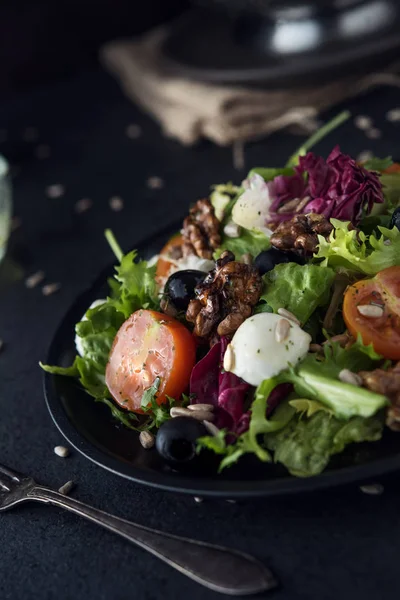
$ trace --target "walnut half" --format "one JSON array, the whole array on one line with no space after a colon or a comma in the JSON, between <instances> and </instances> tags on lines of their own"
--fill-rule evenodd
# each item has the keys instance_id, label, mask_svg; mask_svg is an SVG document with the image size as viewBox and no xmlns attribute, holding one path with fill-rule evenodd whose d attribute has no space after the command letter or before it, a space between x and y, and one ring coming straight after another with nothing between
<instances>
[{"instance_id":1,"label":"walnut half","mask_svg":"<svg viewBox=\"0 0 400 600\"><path fill-rule=\"evenodd\" d=\"M334 228L325 216L314 213L296 215L290 220L281 222L274 232L270 239L272 245L281 250L289 251L290 250L305 255L311 255L317 250L318 244L318 235L322 235L326 239Z\"/></svg>"},{"instance_id":2,"label":"walnut half","mask_svg":"<svg viewBox=\"0 0 400 600\"><path fill-rule=\"evenodd\" d=\"M362 380L363 386L372 391L387 396L391 404L387 409L386 418L386 425L394 431L400 431L400 360L395 366L387 370L381 369L376 369L373 371L362 371L358 373Z\"/></svg>"},{"instance_id":3,"label":"walnut half","mask_svg":"<svg viewBox=\"0 0 400 600\"><path fill-rule=\"evenodd\" d=\"M262 280L257 270L253 266L235 261L234 256L231 252L225 251L217 261L215 267L200 285L195 290L196 298L190 301L186 316L187 321L194 323L194 332L198 337L214 339L216 335L221 336L232 336L243 321L251 315L253 307L257 304L262 290Z\"/></svg>"},{"instance_id":4,"label":"walnut half","mask_svg":"<svg viewBox=\"0 0 400 600\"><path fill-rule=\"evenodd\" d=\"M209 199L205 198L197 201L191 208L189 214L185 219L183 223L182 233L183 241L183 252L184 256L194 254L202 258L208 259L212 259L213 251L221 245L221 237L219 232L220 222L215 216L214 209Z\"/></svg>"}]
</instances>

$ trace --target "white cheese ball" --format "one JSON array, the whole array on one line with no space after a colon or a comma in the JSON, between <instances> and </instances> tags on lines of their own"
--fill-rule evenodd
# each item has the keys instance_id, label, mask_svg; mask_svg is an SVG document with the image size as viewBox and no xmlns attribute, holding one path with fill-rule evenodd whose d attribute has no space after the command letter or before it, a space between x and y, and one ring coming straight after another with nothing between
<instances>
[{"instance_id":1,"label":"white cheese ball","mask_svg":"<svg viewBox=\"0 0 400 600\"><path fill-rule=\"evenodd\" d=\"M283 318L279 315L270 313L261 313L248 318L237 330L224 355L224 369L235 374L251 385L258 386L263 380L271 378L289 367L294 365L307 354L312 338L295 323ZM282 341L276 341L282 337L281 332L288 328L287 335ZM278 325L282 321L286 322Z\"/></svg>"},{"instance_id":2,"label":"white cheese ball","mask_svg":"<svg viewBox=\"0 0 400 600\"><path fill-rule=\"evenodd\" d=\"M268 187L263 178L259 175L255 174L249 180L248 187L237 200L233 208L231 217L236 224L246 229L259 231L264 233L265 235L270 236L272 232L265 224L269 215L269 211L272 201L270 197Z\"/></svg>"},{"instance_id":3,"label":"white cheese ball","mask_svg":"<svg viewBox=\"0 0 400 600\"><path fill-rule=\"evenodd\" d=\"M83 350L81 337L76 334L75 337L75 344L76 350L81 357L84 353ZM97 299L88 307L88 311L89 310L98 306L105 303L107 301L104 299ZM81 321L83 321L87 320L86 316L86 312L82 317Z\"/></svg>"}]
</instances>

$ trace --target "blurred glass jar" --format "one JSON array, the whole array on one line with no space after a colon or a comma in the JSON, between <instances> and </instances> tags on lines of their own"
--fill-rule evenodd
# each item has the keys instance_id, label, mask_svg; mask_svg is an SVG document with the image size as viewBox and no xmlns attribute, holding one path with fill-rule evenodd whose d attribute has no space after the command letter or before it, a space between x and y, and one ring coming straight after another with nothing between
<instances>
[{"instance_id":1,"label":"blurred glass jar","mask_svg":"<svg viewBox=\"0 0 400 600\"><path fill-rule=\"evenodd\" d=\"M9 237L11 224L12 200L12 195L11 180L9 174L9 166L4 157L0 155L0 261L2 260L5 254L7 246L7 242Z\"/></svg>"}]
</instances>

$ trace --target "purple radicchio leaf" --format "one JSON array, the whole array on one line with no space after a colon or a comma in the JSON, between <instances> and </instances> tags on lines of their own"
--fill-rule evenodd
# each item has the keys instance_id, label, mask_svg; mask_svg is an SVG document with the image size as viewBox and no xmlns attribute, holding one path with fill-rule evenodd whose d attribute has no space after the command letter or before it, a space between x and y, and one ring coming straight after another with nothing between
<instances>
[{"instance_id":1,"label":"purple radicchio leaf","mask_svg":"<svg viewBox=\"0 0 400 600\"><path fill-rule=\"evenodd\" d=\"M270 211L271 215L271 221L275 222L290 219L297 213L295 205L292 210L279 213L286 203L295 199L301 200L309 196L310 201L303 206L299 212L305 213L314 212L323 215L328 218L336 218L342 220L349 220L356 226L364 214L369 214L374 204L384 202L382 187L378 174L364 168L349 156L342 153L337 145L332 151L326 161L311 152L300 158L295 175L284 177L280 176L276 178L268 185L273 201Z\"/></svg>"}]
</instances>

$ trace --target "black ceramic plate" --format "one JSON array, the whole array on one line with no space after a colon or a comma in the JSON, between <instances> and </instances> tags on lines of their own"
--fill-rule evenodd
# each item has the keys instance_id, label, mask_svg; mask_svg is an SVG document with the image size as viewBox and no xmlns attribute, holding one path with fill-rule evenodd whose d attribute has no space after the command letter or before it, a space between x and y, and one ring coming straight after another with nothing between
<instances>
[{"instance_id":1,"label":"black ceramic plate","mask_svg":"<svg viewBox=\"0 0 400 600\"><path fill-rule=\"evenodd\" d=\"M197 496L214 496L230 498L252 497L312 491L330 486L364 480L400 468L400 446L398 436L387 430L382 441L368 444L355 444L344 453L336 457L330 466L322 475L312 478L294 478L279 466L245 459L221 475L206 473L180 474L169 469L158 456L155 450L144 450L139 442L137 433L117 425L104 405L97 403L81 389L74 379L44 374L44 388L47 405L54 422L70 444L85 456L97 464L117 474L140 483L171 491L188 493ZM106 279L114 273L112 266L100 275L91 289L81 295L66 314L56 332L48 353L47 363L67 366L71 364L75 354L74 327L92 301L107 294ZM146 259L158 252L167 239L177 230L177 226L138 246L141 256Z\"/></svg>"}]
</instances>

